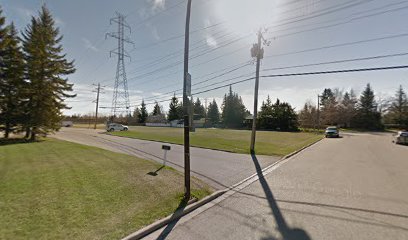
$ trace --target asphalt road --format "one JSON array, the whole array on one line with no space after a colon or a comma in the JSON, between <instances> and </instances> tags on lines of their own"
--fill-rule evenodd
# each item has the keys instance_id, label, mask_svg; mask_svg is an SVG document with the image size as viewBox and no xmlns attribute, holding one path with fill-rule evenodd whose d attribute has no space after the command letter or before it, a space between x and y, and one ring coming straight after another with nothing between
<instances>
[{"instance_id":1,"label":"asphalt road","mask_svg":"<svg viewBox=\"0 0 408 240\"><path fill-rule=\"evenodd\" d=\"M149 235L146 239L271 239L294 239L298 240L319 239L357 239L361 240L386 239L408 239L408 147L391 144L391 134L376 134L350 134L338 139L325 139L293 157L282 162L262 173L261 168L255 157L253 162L258 171L258 176L234 191L229 192L209 205L205 205L176 222Z\"/></svg>"},{"instance_id":2,"label":"asphalt road","mask_svg":"<svg viewBox=\"0 0 408 240\"><path fill-rule=\"evenodd\" d=\"M199 148L191 148L191 167L192 175L203 180L215 189L223 189L231 186L257 172L250 155L246 154L238 154ZM59 139L78 143L97 147L116 152L133 155L145 159L153 160L163 164L164 158L164 152L162 148L163 143L113 136L105 134L101 130L97 130L76 128L62 128L60 132L50 136ZM166 160L166 164L180 171L184 171L184 151L183 146L171 144L164 144L171 146L171 150L167 153ZM264 167L277 161L281 158L270 156L259 156L260 166Z\"/></svg>"}]
</instances>

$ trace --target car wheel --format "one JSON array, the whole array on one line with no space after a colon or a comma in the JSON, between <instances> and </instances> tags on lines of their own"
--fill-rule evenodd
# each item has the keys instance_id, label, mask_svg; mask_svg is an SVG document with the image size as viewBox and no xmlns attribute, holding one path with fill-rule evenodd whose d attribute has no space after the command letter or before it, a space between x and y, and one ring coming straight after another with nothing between
<instances>
[{"instance_id":1,"label":"car wheel","mask_svg":"<svg viewBox=\"0 0 408 240\"><path fill-rule=\"evenodd\" d=\"M128 131L128 128L124 128L124 131Z\"/></svg>"},{"instance_id":2,"label":"car wheel","mask_svg":"<svg viewBox=\"0 0 408 240\"><path fill-rule=\"evenodd\" d=\"M115 130L112 128L108 131L113 132Z\"/></svg>"}]
</instances>

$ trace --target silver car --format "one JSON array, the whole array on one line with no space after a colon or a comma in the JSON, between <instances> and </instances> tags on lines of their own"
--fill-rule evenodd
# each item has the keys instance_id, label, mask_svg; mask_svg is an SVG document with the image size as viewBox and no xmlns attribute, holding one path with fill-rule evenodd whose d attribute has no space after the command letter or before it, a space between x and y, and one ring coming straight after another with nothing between
<instances>
[{"instance_id":1,"label":"silver car","mask_svg":"<svg viewBox=\"0 0 408 240\"><path fill-rule=\"evenodd\" d=\"M408 145L408 131L399 131L396 136L394 142L397 144L403 144Z\"/></svg>"},{"instance_id":2,"label":"silver car","mask_svg":"<svg viewBox=\"0 0 408 240\"><path fill-rule=\"evenodd\" d=\"M339 131L337 127L335 126L330 126L326 128L325 132L325 136L326 138L330 137L334 137L338 138L339 136Z\"/></svg>"},{"instance_id":3,"label":"silver car","mask_svg":"<svg viewBox=\"0 0 408 240\"><path fill-rule=\"evenodd\" d=\"M123 124L113 123L109 123L111 124L107 124L106 129L108 132L119 131L128 131L128 126L122 125Z\"/></svg>"}]
</instances>

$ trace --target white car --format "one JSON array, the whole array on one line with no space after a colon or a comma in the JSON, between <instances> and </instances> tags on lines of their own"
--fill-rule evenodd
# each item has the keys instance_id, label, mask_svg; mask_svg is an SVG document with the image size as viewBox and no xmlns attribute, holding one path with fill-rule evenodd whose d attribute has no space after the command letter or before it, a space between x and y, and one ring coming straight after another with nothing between
<instances>
[{"instance_id":1,"label":"white car","mask_svg":"<svg viewBox=\"0 0 408 240\"><path fill-rule=\"evenodd\" d=\"M111 123L106 126L106 130L109 132L118 131L128 131L128 126L123 125L121 124L115 123Z\"/></svg>"},{"instance_id":2,"label":"white car","mask_svg":"<svg viewBox=\"0 0 408 240\"><path fill-rule=\"evenodd\" d=\"M396 136L395 141L396 144L406 144L407 146L408 142L408 131L399 131Z\"/></svg>"},{"instance_id":3,"label":"white car","mask_svg":"<svg viewBox=\"0 0 408 240\"><path fill-rule=\"evenodd\" d=\"M326 128L325 133L325 137L327 138L332 137L336 137L336 138L340 137L339 135L339 131L337 127L335 126L330 126Z\"/></svg>"}]
</instances>

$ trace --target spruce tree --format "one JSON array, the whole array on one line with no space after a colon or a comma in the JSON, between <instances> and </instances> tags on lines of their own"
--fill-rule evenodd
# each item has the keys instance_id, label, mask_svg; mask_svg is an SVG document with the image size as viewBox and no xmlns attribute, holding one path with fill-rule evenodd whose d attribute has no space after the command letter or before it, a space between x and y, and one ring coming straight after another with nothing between
<instances>
[{"instance_id":1,"label":"spruce tree","mask_svg":"<svg viewBox=\"0 0 408 240\"><path fill-rule=\"evenodd\" d=\"M26 126L31 129L31 140L35 140L37 134L41 133L45 134L60 129L60 121L63 119L62 110L70 108L63 102L67 98L76 97L67 93L73 90L73 84L68 84L68 79L63 77L75 72L73 61L68 61L63 53L63 48L61 44L62 37L49 10L44 5L41 9L38 18L32 17L31 22L27 27L23 35L23 46L27 68L26 76L29 81L29 85L30 97L27 109L27 121Z\"/></svg>"},{"instance_id":2,"label":"spruce tree","mask_svg":"<svg viewBox=\"0 0 408 240\"><path fill-rule=\"evenodd\" d=\"M2 10L0 5L0 85L3 85L4 77L5 66L4 63L5 50L7 43L7 37L8 27L7 27L5 22L5 18L2 14Z\"/></svg>"},{"instance_id":3,"label":"spruce tree","mask_svg":"<svg viewBox=\"0 0 408 240\"><path fill-rule=\"evenodd\" d=\"M218 106L214 98L212 102L210 102L208 109L208 115L207 115L209 120L212 125L213 126L219 123L220 119L220 115Z\"/></svg>"},{"instance_id":4,"label":"spruce tree","mask_svg":"<svg viewBox=\"0 0 408 240\"><path fill-rule=\"evenodd\" d=\"M238 96L238 94L232 92L232 88L230 86L229 95L225 94L222 106L222 120L225 127L230 128L238 128L242 127L247 111L242 101L242 98Z\"/></svg>"},{"instance_id":5,"label":"spruce tree","mask_svg":"<svg viewBox=\"0 0 408 240\"><path fill-rule=\"evenodd\" d=\"M140 110L140 114L139 123L145 123L147 119L148 115L147 108L146 110L146 105L143 99L142 101Z\"/></svg>"},{"instance_id":6,"label":"spruce tree","mask_svg":"<svg viewBox=\"0 0 408 240\"><path fill-rule=\"evenodd\" d=\"M180 115L180 104L178 103L178 99L174 93L173 99L172 97L169 107L168 117L168 121L179 120L181 118Z\"/></svg>"},{"instance_id":7,"label":"spruce tree","mask_svg":"<svg viewBox=\"0 0 408 240\"><path fill-rule=\"evenodd\" d=\"M395 95L395 96L392 101L390 108L388 109L392 119L395 124L397 124L402 127L408 127L408 101L407 96L402 86L400 84L400 86Z\"/></svg>"},{"instance_id":8,"label":"spruce tree","mask_svg":"<svg viewBox=\"0 0 408 240\"><path fill-rule=\"evenodd\" d=\"M278 98L275 104L271 104L270 98L268 95L267 101L262 104L261 110L259 114L259 127L262 129L272 130L289 131L294 131L298 129L298 125L297 116L294 110L289 103L281 102Z\"/></svg>"},{"instance_id":9,"label":"spruce tree","mask_svg":"<svg viewBox=\"0 0 408 240\"><path fill-rule=\"evenodd\" d=\"M205 112L206 112L205 108L202 104L199 98L197 98L197 99L194 103L193 107L194 115L195 115L199 118L201 119L201 118L205 117Z\"/></svg>"},{"instance_id":10,"label":"spruce tree","mask_svg":"<svg viewBox=\"0 0 408 240\"><path fill-rule=\"evenodd\" d=\"M7 43L6 41L7 39L7 35L8 29L5 22L5 17L1 14L3 13L0 5L0 98L5 98L4 97L4 93L1 92L5 85L6 84L5 79L4 73L6 68L5 65L4 57L6 56L5 51ZM0 112L2 112L3 111L1 105L3 105L4 104L0 102Z\"/></svg>"},{"instance_id":11,"label":"spruce tree","mask_svg":"<svg viewBox=\"0 0 408 240\"><path fill-rule=\"evenodd\" d=\"M14 131L18 125L22 122L24 110L23 107L26 95L24 91L26 84L24 77L24 61L23 54L21 50L20 43L16 30L13 24L11 24L5 39L7 43L4 48L2 60L2 64L4 65L2 80L0 86L0 127L2 124L5 132L4 137L8 138L10 132Z\"/></svg>"},{"instance_id":12,"label":"spruce tree","mask_svg":"<svg viewBox=\"0 0 408 240\"><path fill-rule=\"evenodd\" d=\"M162 114L161 106L160 106L158 102L155 102L155 103L152 114L153 116L157 116Z\"/></svg>"},{"instance_id":13,"label":"spruce tree","mask_svg":"<svg viewBox=\"0 0 408 240\"><path fill-rule=\"evenodd\" d=\"M377 109L377 105L375 99L375 95L369 83L361 95L358 104L358 108L357 113L353 120L355 127L360 128L371 130L379 130L384 128L381 122L381 115Z\"/></svg>"}]
</instances>

